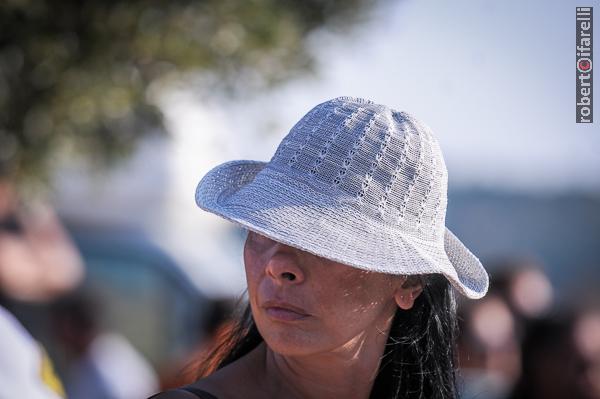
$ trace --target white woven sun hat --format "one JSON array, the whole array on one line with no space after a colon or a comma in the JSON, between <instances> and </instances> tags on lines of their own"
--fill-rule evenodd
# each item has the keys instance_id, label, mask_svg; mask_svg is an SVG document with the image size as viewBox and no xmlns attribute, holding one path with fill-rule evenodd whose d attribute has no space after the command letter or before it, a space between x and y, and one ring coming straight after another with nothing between
<instances>
[{"instance_id":1,"label":"white woven sun hat","mask_svg":"<svg viewBox=\"0 0 600 399\"><path fill-rule=\"evenodd\" d=\"M201 180L196 189L196 202L199 207L272 239L328 259L361 269L392 274L443 274L460 293L474 299L483 297L488 290L489 278L479 259L445 226L448 175L440 147L430 128L417 120L411 115L361 98L339 97L317 105L296 124L282 141L269 162L242 160L226 162L210 170Z\"/></svg>"}]
</instances>

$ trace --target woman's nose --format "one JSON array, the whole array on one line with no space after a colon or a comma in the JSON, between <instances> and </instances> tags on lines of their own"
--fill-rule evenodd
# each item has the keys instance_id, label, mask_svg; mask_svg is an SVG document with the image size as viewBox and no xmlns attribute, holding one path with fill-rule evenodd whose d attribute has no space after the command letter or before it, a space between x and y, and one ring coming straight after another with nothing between
<instances>
[{"instance_id":1,"label":"woman's nose","mask_svg":"<svg viewBox=\"0 0 600 399\"><path fill-rule=\"evenodd\" d=\"M297 250L284 244L277 243L270 257L267 261L266 268L266 274L281 284L291 283L298 284L304 281L305 276L302 270L298 265L298 257Z\"/></svg>"}]
</instances>

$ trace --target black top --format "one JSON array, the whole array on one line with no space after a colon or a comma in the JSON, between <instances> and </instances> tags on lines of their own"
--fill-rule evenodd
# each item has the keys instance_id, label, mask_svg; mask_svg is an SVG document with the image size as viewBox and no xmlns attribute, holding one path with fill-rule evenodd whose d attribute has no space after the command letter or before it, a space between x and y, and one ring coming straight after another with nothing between
<instances>
[{"instance_id":1,"label":"black top","mask_svg":"<svg viewBox=\"0 0 600 399\"><path fill-rule=\"evenodd\" d=\"M207 392L197 388L189 387L185 387L180 389L193 393L201 399L218 399L217 397Z\"/></svg>"},{"instance_id":2,"label":"black top","mask_svg":"<svg viewBox=\"0 0 600 399\"><path fill-rule=\"evenodd\" d=\"M183 390L192 393L198 397L200 399L218 399L217 397L207 392L197 388L189 387L184 387L176 389L179 390ZM154 395L147 399L157 398L160 393Z\"/></svg>"}]
</instances>

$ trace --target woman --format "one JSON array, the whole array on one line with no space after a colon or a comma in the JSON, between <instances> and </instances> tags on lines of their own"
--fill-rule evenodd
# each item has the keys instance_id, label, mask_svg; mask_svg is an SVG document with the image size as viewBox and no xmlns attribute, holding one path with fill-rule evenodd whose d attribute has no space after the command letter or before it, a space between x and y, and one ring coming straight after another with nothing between
<instances>
[{"instance_id":1,"label":"woman","mask_svg":"<svg viewBox=\"0 0 600 399\"><path fill-rule=\"evenodd\" d=\"M478 259L445 227L447 196L447 173L441 150L430 129L408 114L360 98L340 97L317 105L293 127L269 162L235 161L216 166L199 183L195 199L201 208L239 224L249 231L244 249L249 305L236 326L204 365L203 378L188 387L159 394L154 398L348 398L456 398L454 343L456 331L456 304L453 289L470 298L481 298L488 289L488 275Z\"/></svg>"}]
</instances>

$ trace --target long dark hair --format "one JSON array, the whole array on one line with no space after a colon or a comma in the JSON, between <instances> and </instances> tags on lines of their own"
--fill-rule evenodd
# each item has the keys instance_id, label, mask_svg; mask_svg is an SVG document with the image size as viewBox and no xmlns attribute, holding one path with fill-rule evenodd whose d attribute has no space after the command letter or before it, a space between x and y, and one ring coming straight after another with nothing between
<instances>
[{"instance_id":1,"label":"long dark hair","mask_svg":"<svg viewBox=\"0 0 600 399\"><path fill-rule=\"evenodd\" d=\"M414 306L408 311L398 308L394 317L377 376L370 395L371 399L445 399L457 397L456 376L456 357L455 342L457 334L456 298L453 289L445 277L439 274L420 275L424 291L415 301ZM250 306L246 305L234 324L223 335L217 345L199 366L198 378L202 378L242 357L258 346L263 340L252 317Z\"/></svg>"}]
</instances>

